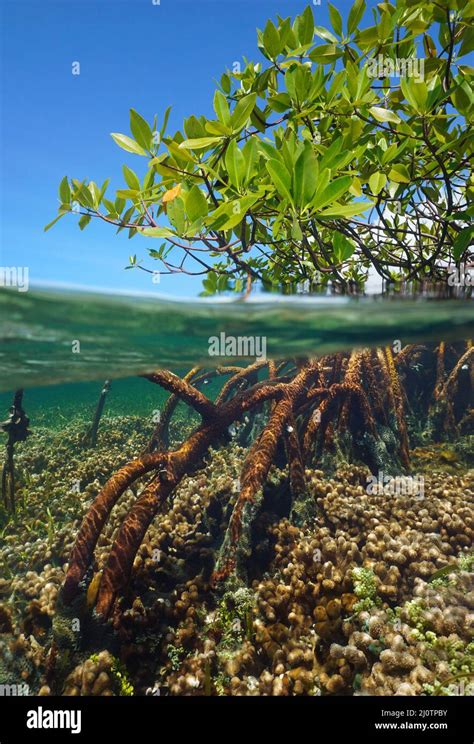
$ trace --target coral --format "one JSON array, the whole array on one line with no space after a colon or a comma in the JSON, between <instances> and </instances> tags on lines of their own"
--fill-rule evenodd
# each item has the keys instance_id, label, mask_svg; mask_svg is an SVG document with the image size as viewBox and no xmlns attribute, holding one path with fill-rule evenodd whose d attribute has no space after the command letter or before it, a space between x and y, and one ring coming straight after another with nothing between
<instances>
[{"instance_id":1,"label":"coral","mask_svg":"<svg viewBox=\"0 0 474 744\"><path fill-rule=\"evenodd\" d=\"M181 418L175 406L162 439L173 441L174 450L145 452L154 428L131 418L105 419L95 452L80 446L84 432L76 425L66 426L56 437L37 427L18 456L19 472L28 472L29 498L17 503L21 520L4 527L0 549L0 680L24 680L34 694L111 695L355 695L468 694L472 664L473 475L462 452L462 440L422 443L410 452L411 473L403 469L397 404L419 418L416 429L408 417L408 437L417 440L424 422L431 426L430 404L411 383L418 373L411 366L429 367L431 389L436 385L436 357L427 348L413 347L387 361L387 352L364 350L351 355L337 354L317 362L268 363L214 374L217 390L220 377L230 376L210 407L191 391L203 414L203 423ZM444 385L466 351L447 344L444 355ZM212 373L195 369L183 382L197 390ZM310 419L322 414L305 451ZM409 489L414 478L421 478L422 491ZM456 399L453 411L458 423L463 418ZM455 372L462 392L466 374ZM175 377L166 375L166 385L174 390ZM378 481L382 468L389 480ZM268 379L256 378L268 368ZM78 479L79 491L70 487Z\"/></svg>"},{"instance_id":2,"label":"coral","mask_svg":"<svg viewBox=\"0 0 474 744\"><path fill-rule=\"evenodd\" d=\"M98 653L93 654L83 662L77 665L65 680L64 687L62 694L69 696L85 696L89 695L96 696L133 696L133 688L124 665L108 651L104 650Z\"/></svg>"},{"instance_id":3,"label":"coral","mask_svg":"<svg viewBox=\"0 0 474 744\"><path fill-rule=\"evenodd\" d=\"M93 655L75 668L65 680L64 688L62 694L69 696L83 696L87 695L102 696L109 696L113 695L113 687L112 668L115 661L113 656L107 651L103 651Z\"/></svg>"},{"instance_id":4,"label":"coral","mask_svg":"<svg viewBox=\"0 0 474 744\"><path fill-rule=\"evenodd\" d=\"M131 573L134 557L155 514L165 508L165 503L181 481L207 453L211 445L222 437L233 422L248 412L258 410L265 401L272 401L268 422L249 450L242 473L240 493L236 501L218 561L215 577L221 579L239 567L238 553L247 554L243 544L248 541L248 529L255 516L255 501L261 502L262 488L277 454L280 439L286 444L290 483L296 503L305 494L304 461L307 465L313 453L323 446L340 447L343 442L343 430L350 429L352 437L344 446L368 461L370 466L379 470L393 461L395 443L399 441L399 455L401 466L408 467L408 437L405 418L405 401L398 369L391 350L387 348L382 352L356 351L342 362L340 355L330 369L322 363L302 363L290 379L275 377L277 368L273 363L269 381L255 382L255 375L267 362L259 362L233 373L213 403L188 380L197 380L198 369L193 369L183 380L168 371L159 370L147 377L173 394L172 408L177 399L183 400L202 415L202 425L175 451L147 453L125 466L108 481L87 514L76 540L63 590L63 599L67 603L74 597L92 559L95 547L112 509L127 488L148 472L153 471L154 477L130 509L117 536L98 588L96 605L97 613L108 617ZM454 385L461 369L472 357L472 347L456 363L444 383ZM297 419L305 413L303 447L300 451ZM331 384L325 387L328 377L327 368L331 370ZM382 385L382 394L377 383Z\"/></svg>"}]
</instances>

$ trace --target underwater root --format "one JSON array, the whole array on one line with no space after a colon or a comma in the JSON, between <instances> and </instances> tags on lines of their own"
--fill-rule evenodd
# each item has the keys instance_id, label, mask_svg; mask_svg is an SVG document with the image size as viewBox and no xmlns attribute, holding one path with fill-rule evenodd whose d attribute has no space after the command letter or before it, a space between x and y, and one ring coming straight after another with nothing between
<instances>
[{"instance_id":1,"label":"underwater root","mask_svg":"<svg viewBox=\"0 0 474 744\"><path fill-rule=\"evenodd\" d=\"M424 365L433 367L431 398L442 389L448 404L444 416L455 419L455 426L467 418L466 410L458 411L455 402L461 386L463 394L472 379L474 348L469 343L467 349L455 349L440 365L439 358L428 358L426 348L412 345L395 354L390 348L375 350L365 349L349 354L336 354L316 360L260 361L246 367L228 366L208 371L194 367L183 379L162 369L145 377L170 393L163 415L150 443L152 449L118 470L100 491L85 517L76 538L60 600L69 606L84 589L82 585L92 563L97 542L114 506L127 489L149 473L152 477L139 494L120 526L103 569L95 602L96 613L105 620L117 609L116 600L124 595L130 580L135 557L149 526L157 514L165 510L173 493L182 480L198 468L211 447L217 447L230 439L229 428L246 421L241 430L251 439L241 443L249 449L242 467L238 492L216 560L212 580L214 584L240 570L249 556L249 529L262 501L262 492L272 466L283 457L293 506L306 495L305 470L319 463L327 449L337 447L346 460L364 462L374 472L380 470L406 472L410 466L407 415L428 419L432 412L429 404L422 410L410 375L426 374L426 369L417 362L422 354ZM168 441L169 424L176 406L182 402L195 410L202 418L201 424L176 449L161 450ZM213 403L199 388L206 379L228 377Z\"/></svg>"},{"instance_id":2,"label":"underwater root","mask_svg":"<svg viewBox=\"0 0 474 744\"><path fill-rule=\"evenodd\" d=\"M15 498L15 479L14 448L17 443L25 441L30 434L29 427L29 419L22 406L23 398L23 390L19 389L15 393L12 405L10 409L8 418L4 421L0 423L0 430L7 434L6 451L5 461L2 468L1 484L2 500L5 510L10 511L14 514L16 509Z\"/></svg>"}]
</instances>

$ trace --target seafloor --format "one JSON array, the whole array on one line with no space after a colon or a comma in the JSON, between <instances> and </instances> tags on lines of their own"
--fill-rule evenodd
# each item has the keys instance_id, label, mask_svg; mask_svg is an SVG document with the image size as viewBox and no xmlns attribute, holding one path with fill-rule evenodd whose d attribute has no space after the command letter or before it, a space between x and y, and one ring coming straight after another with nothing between
<instances>
[{"instance_id":1,"label":"seafloor","mask_svg":"<svg viewBox=\"0 0 474 744\"><path fill-rule=\"evenodd\" d=\"M151 432L149 423L132 416L103 417L96 449L82 446L85 425L73 421L60 430L34 427L28 441L17 448L18 491L16 517L3 522L0 532L0 685L27 685L28 694L52 695L471 695L474 678L472 539L474 535L472 437L460 437L456 442L420 445L410 452L413 469L424 477L424 494L391 495L377 487L367 492L368 469L362 465L344 465L331 474L313 468L306 471L309 499L317 509L315 516L290 522L285 473L274 466L264 492L264 504L252 528L252 550L245 581L229 580L217 589L211 583L216 535L225 530L245 451L233 441L220 446L196 473L183 479L167 512L155 518L136 557L132 584L119 603L121 611L114 616L114 631L95 628L78 612L74 629L57 610L57 598L76 533L95 495L113 471L143 450ZM95 572L87 592L87 605L92 606L104 562L118 525L137 495L129 489L117 504L97 546ZM171 441L181 439L192 423L182 414L171 423Z\"/></svg>"}]
</instances>

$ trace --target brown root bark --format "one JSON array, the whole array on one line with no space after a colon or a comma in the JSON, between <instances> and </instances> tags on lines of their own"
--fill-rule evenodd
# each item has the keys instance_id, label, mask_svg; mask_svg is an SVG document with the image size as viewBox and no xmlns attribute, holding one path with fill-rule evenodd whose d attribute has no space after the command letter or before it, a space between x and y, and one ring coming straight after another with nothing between
<instances>
[{"instance_id":1,"label":"brown root bark","mask_svg":"<svg viewBox=\"0 0 474 744\"><path fill-rule=\"evenodd\" d=\"M205 419L212 419L216 414L216 406L196 388L184 379L182 379L173 373L166 370L158 370L153 373L144 376L145 378L159 385L173 394L191 406Z\"/></svg>"},{"instance_id":2,"label":"brown root bark","mask_svg":"<svg viewBox=\"0 0 474 744\"><path fill-rule=\"evenodd\" d=\"M163 455L159 453L153 453L141 457L127 464L110 478L97 497L86 515L76 538L69 562L69 566L63 588L63 598L68 605L78 591L78 585L83 578L90 564L97 541L103 528L107 521L114 506L129 486L145 474L160 467L163 460Z\"/></svg>"},{"instance_id":3,"label":"brown root bark","mask_svg":"<svg viewBox=\"0 0 474 744\"><path fill-rule=\"evenodd\" d=\"M202 423L182 444L172 451L148 453L124 466L108 480L88 511L76 539L61 596L66 604L70 604L79 591L79 586L93 560L96 544L113 508L126 489L150 472L153 478L136 500L119 528L103 570L96 601L96 611L104 618L109 617L118 598L123 595L131 575L134 559L150 524L160 510L164 509L171 495L185 476L193 472L209 449L222 441L222 436L232 423L257 411L267 418L245 458L240 481L240 488L220 551L214 575L216 581L225 577L236 565L243 528L253 517L279 445L284 445L288 468L288 480L293 500L305 494L305 470L322 447L342 429L356 438L370 433L369 441L377 439L379 425L396 427L402 465L408 466L408 438L405 416L406 394L397 371L421 347L412 347L402 360L394 358L390 349L334 355L318 362L297 360L295 369L288 370L287 365L260 361L247 367L221 367L207 373L193 369L183 380L169 372L160 370L146 377L172 393L165 407L167 427L177 401L183 400L202 416ZM445 378L442 394L451 401L455 395L461 369L474 361L474 347L470 344ZM209 377L230 374L214 404L196 387ZM258 382L256 377L266 364L269 368L268 378ZM263 406L269 400L272 406Z\"/></svg>"},{"instance_id":4,"label":"brown root bark","mask_svg":"<svg viewBox=\"0 0 474 744\"><path fill-rule=\"evenodd\" d=\"M234 397L223 406L212 422L204 424L174 452L150 454L125 467L108 482L96 499L82 525L73 550L63 590L63 598L66 603L70 603L78 590L78 586L89 566L98 537L115 503L130 484L144 473L153 469L159 470L157 478L139 497L122 524L111 550L109 559L103 573L97 599L97 608L101 615L107 616L118 593L127 583L135 555L147 529L161 504L170 494L186 473L191 472L208 448L231 423L249 410L272 398L279 397L283 391L283 385L261 383Z\"/></svg>"},{"instance_id":5,"label":"brown root bark","mask_svg":"<svg viewBox=\"0 0 474 744\"><path fill-rule=\"evenodd\" d=\"M152 452L156 450L160 451L167 450L169 443L169 425L174 412L180 401L180 397L176 394L172 393L167 400L164 407L157 425L153 433L147 448L147 452ZM200 367L195 367L188 372L182 380L187 383L191 381L199 371Z\"/></svg>"}]
</instances>

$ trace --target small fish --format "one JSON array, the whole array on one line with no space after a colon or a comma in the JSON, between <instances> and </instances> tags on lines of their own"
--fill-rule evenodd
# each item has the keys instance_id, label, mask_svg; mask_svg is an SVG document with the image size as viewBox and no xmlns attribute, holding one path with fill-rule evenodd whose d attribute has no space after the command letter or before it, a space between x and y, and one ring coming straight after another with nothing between
<instances>
[{"instance_id":1,"label":"small fish","mask_svg":"<svg viewBox=\"0 0 474 744\"><path fill-rule=\"evenodd\" d=\"M102 571L100 571L95 573L88 587L86 597L86 603L88 609L92 609L95 603L99 589L102 576Z\"/></svg>"}]
</instances>

